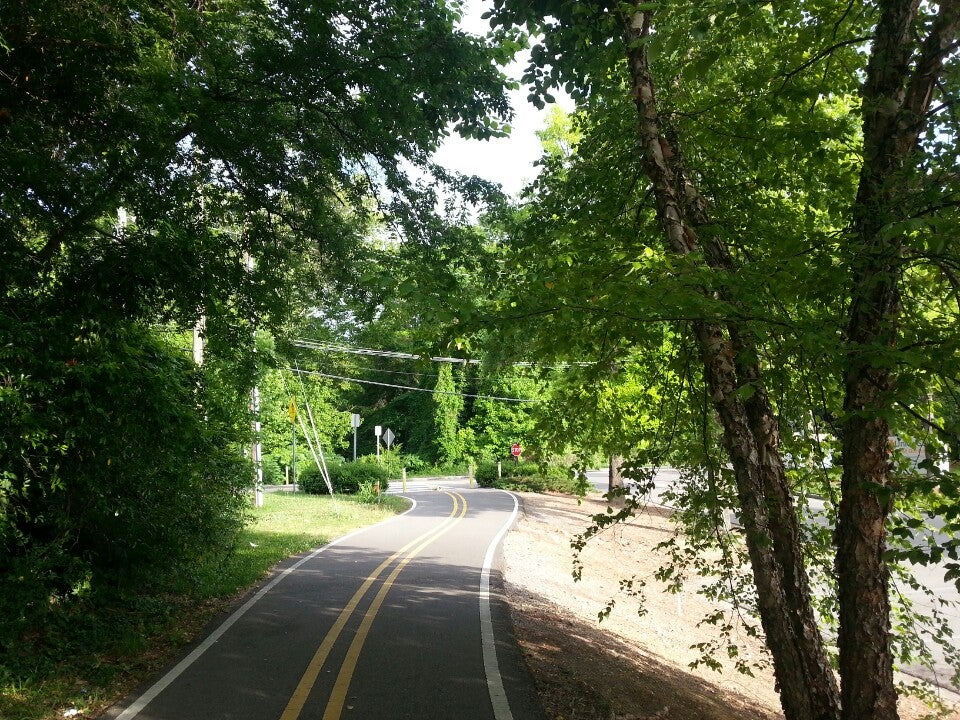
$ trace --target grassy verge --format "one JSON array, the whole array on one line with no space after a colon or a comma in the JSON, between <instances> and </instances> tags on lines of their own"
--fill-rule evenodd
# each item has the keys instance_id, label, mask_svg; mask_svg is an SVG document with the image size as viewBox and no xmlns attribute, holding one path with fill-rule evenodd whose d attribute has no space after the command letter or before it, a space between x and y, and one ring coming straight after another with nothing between
<instances>
[{"instance_id":1,"label":"grassy verge","mask_svg":"<svg viewBox=\"0 0 960 720\"><path fill-rule=\"evenodd\" d=\"M6 657L0 657L0 718L7 720L51 720L65 717L92 718L165 664L177 650L196 636L210 619L230 606L237 596L259 580L280 560L319 546L354 529L375 523L405 509L407 501L386 496L381 504L362 504L351 498L268 493L263 508L253 510L251 521L239 541L238 552L186 578L182 586L162 595L142 596L109 606L81 601L51 613L50 621L30 634Z\"/></svg>"}]
</instances>

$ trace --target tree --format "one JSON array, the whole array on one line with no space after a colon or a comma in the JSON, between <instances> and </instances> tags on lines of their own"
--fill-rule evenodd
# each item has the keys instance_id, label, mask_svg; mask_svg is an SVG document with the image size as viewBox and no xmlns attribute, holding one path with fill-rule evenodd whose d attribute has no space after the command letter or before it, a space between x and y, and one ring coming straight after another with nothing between
<instances>
[{"instance_id":1,"label":"tree","mask_svg":"<svg viewBox=\"0 0 960 720\"><path fill-rule=\"evenodd\" d=\"M434 427L433 443L436 449L436 461L448 467L463 460L465 450L462 441L461 415L464 404L463 399L458 389L451 364L444 363L439 366L435 392L432 396Z\"/></svg>"},{"instance_id":2,"label":"tree","mask_svg":"<svg viewBox=\"0 0 960 720\"><path fill-rule=\"evenodd\" d=\"M343 401L344 389L326 379L282 369L267 368L260 382L262 439L264 454L272 457L281 465L292 465L292 432L297 432L297 463L312 463L309 446L300 423L301 418L308 431L310 444L318 441L325 455L347 452L351 428L347 402ZM290 412L291 403L295 404L297 419L292 422Z\"/></svg>"},{"instance_id":3,"label":"tree","mask_svg":"<svg viewBox=\"0 0 960 720\"><path fill-rule=\"evenodd\" d=\"M479 462L491 462L507 457L512 444L519 443L525 447L543 450L546 446L541 435L534 432L535 416L531 402L514 402L494 398L515 398L522 401L541 400L550 393L550 383L532 378L529 370L515 367L493 368L481 368L474 386L479 394L486 395L473 401L467 428L472 432L473 440L467 451Z\"/></svg>"},{"instance_id":4,"label":"tree","mask_svg":"<svg viewBox=\"0 0 960 720\"><path fill-rule=\"evenodd\" d=\"M608 132L581 133L578 156L593 139L599 160L584 159L556 197L568 213L540 203L533 208L559 227L571 216L582 245L572 252L561 227L543 237L561 246L550 257L599 260L594 270L550 308L553 317L616 308L593 338L621 338L649 346L652 330L628 328L629 322L677 322L693 338L702 362L700 370L733 472L764 627L787 718L895 717L884 545L887 513L902 487L891 481L887 450L890 421L917 391L904 368L931 372L938 354L956 343L950 333L937 329L920 342L938 349L919 351L912 333L927 325L928 312L900 313L898 290L931 263L948 279L956 249L930 254L927 216L952 226L957 186L938 134L952 136L955 121L945 111L955 99L956 5L948 2L935 9L896 1L853 13L848 5L798 3L789 7L709 7L685 3L535 5L508 1L496 3L495 22L543 33L526 77L537 97L560 83L583 103L591 124ZM799 407L781 364L793 355L818 357L824 401L846 397L838 411L844 473L836 559L839 577L841 691L836 688L826 648L816 623L797 513L781 447L781 421L804 427L812 421L816 405L791 417L783 411ZM602 295L578 309L572 301L601 276L606 296L619 296L618 285L640 296L623 304ZM863 75L861 130L836 110L852 107L857 72ZM656 230L662 239L659 252L642 240ZM909 317L912 327L909 342L897 325ZM868 63L856 49L872 37ZM636 104L632 121L624 110L627 99ZM643 168L641 186L631 168Z\"/></svg>"},{"instance_id":5,"label":"tree","mask_svg":"<svg viewBox=\"0 0 960 720\"><path fill-rule=\"evenodd\" d=\"M189 565L205 532L222 537L236 515L242 469L229 461L248 438L245 394L259 373L252 351L253 330L282 327L301 287L323 273L325 290L352 276L360 238L374 216L399 233L431 226L435 193L417 173L431 174L429 155L449 130L480 137L501 133L509 115L495 48L454 29L458 10L444 2L383 1L370 3L239 0L175 3L142 0L110 5L87 0L11 1L0 20L0 270L0 402L13 420L0 428L1 573L55 551L57 560L40 579L40 605L124 578L146 557ZM164 527L157 509L169 478L178 474L196 492L180 522ZM167 340L205 319L207 354L202 368L187 367ZM109 562L99 559L121 531L105 510L120 505L126 529L148 524L126 557L115 547ZM166 554L170 532L185 525L182 552ZM84 539L91 528L99 534L96 552ZM198 482L206 472L217 482Z\"/></svg>"},{"instance_id":6,"label":"tree","mask_svg":"<svg viewBox=\"0 0 960 720\"><path fill-rule=\"evenodd\" d=\"M960 25L960 2L940 2L937 13L927 18L917 2L882 2L862 93L863 158L856 198L852 206L851 244L855 250L845 342L844 395L842 435L843 473L837 533L837 568L840 591L840 662L843 706L845 717L896 717L896 704L889 639L889 606L888 575L884 562L886 518L892 507L890 493L895 489L887 449L891 432L888 411L896 399L898 374L890 365L890 350L897 350L901 311L901 274L908 268L903 256L914 243L903 223L926 211L926 204L938 194L925 186L946 168L928 167L919 143L929 126L935 96L941 93L945 62L957 48ZM918 203L914 193L927 195ZM932 169L934 178L922 177Z\"/></svg>"}]
</instances>

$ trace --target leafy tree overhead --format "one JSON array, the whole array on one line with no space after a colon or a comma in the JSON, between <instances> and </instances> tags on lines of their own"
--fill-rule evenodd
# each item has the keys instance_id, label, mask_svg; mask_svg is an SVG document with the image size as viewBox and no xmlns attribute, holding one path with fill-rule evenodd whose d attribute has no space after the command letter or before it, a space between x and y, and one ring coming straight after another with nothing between
<instances>
[{"instance_id":1,"label":"leafy tree overhead","mask_svg":"<svg viewBox=\"0 0 960 720\"><path fill-rule=\"evenodd\" d=\"M7 57L1 108L5 109L2 213L5 286L29 288L56 264L88 262L72 270L89 286L71 305L80 313L96 302L127 314L175 311L188 322L195 319L209 297L243 286L242 254L247 251L258 259L256 309L263 320L277 310L273 273L286 269L292 251L317 243L332 263L355 235L354 214L368 212L370 192L383 187L396 194L413 190L398 159L422 168L451 121L463 132L483 136L500 131L486 110L506 115L501 78L486 47L451 28L455 14L445 6L414 3L337 4L237 2L174 6L146 1L107 12L98 5L80 1L44 4L15 2L5 11L2 31ZM106 272L125 265L139 268L135 274ZM132 222L116 229L119 207Z\"/></svg>"},{"instance_id":2,"label":"leafy tree overhead","mask_svg":"<svg viewBox=\"0 0 960 720\"><path fill-rule=\"evenodd\" d=\"M537 317L538 345L549 351L559 338L596 347L599 357L615 359L635 348L663 347L664 325L700 356L693 378L705 388L685 395L692 419L701 416L705 449L717 428L732 472L719 475L735 491L754 575L760 618L771 651L786 717L896 717L890 629L888 543L915 557L917 549L890 510L915 506L924 481L892 473L887 442L892 432L938 443L939 411L916 411L919 398L939 396L956 375L956 195L957 3L883 2L869 6L823 3L764 6L722 3L535 4L498 0L491 16L510 33L524 27L537 37L526 79L538 101L560 84L581 103L573 154L553 153L531 199L515 250L526 270L522 289L501 294L495 303L501 318ZM805 531L797 519L794 496L812 485L839 501L836 551L840 689L816 619L805 559ZM824 433L806 431L818 425L840 439L843 482L825 472L787 471L783 448L813 447ZM927 493L926 506L939 505L949 525L956 511ZM925 485L955 488L955 477L940 475Z\"/></svg>"},{"instance_id":3,"label":"leafy tree overhead","mask_svg":"<svg viewBox=\"0 0 960 720\"><path fill-rule=\"evenodd\" d=\"M121 585L144 556L189 565L212 536L223 549L236 522L243 474L234 462L246 433L246 393L258 373L251 351L254 328L279 328L294 305L296 286L351 287L360 238L373 218L409 234L431 226L436 189L418 178L431 172L429 155L449 130L482 138L502 132L509 117L495 48L454 29L458 6L442 2L322 2L238 0L175 3L141 0L125 3L13 0L4 5L0 26L0 391L5 422L0 430L0 575L30 558L52 558L34 597L49 600ZM206 354L202 368L189 366L189 339L178 335L204 318ZM191 495L176 523L165 523L162 498L173 476L171 502ZM171 531L184 525L177 551L168 553ZM138 534L126 553L123 527Z\"/></svg>"}]
</instances>

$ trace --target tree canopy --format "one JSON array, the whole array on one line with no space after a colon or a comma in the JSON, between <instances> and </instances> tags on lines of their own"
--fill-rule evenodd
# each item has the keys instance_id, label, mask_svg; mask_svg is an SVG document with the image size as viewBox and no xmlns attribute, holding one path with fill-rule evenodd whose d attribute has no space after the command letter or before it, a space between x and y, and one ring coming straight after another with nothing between
<instances>
[{"instance_id":1,"label":"tree canopy","mask_svg":"<svg viewBox=\"0 0 960 720\"><path fill-rule=\"evenodd\" d=\"M240 524L248 476L240 449L251 441L246 395L267 356L254 353L253 331L284 328L292 314L357 283L358 266L372 222L410 234L430 225L437 189L424 179L433 175L430 154L450 131L481 138L502 133L509 118L497 47L455 29L458 6L443 2L327 2L220 0L179 3L139 0L126 3L13 1L5 3L0 24L0 351L0 533L4 643L49 608L48 599L121 592L229 548ZM191 363L189 331L197 327L206 345L202 366ZM471 185L436 171L440 181L469 190Z\"/></svg>"},{"instance_id":2,"label":"tree canopy","mask_svg":"<svg viewBox=\"0 0 960 720\"><path fill-rule=\"evenodd\" d=\"M265 400L264 437L273 460L285 462L291 396L315 405L324 442L343 451L350 413L364 408L364 423L394 425L404 449L440 465L495 458L513 442L534 440L542 453L629 456L628 471L640 479L664 462L682 467L684 481L674 492L688 545L666 544L664 576L717 555L715 597L756 615L771 652L787 718L895 718L894 657L923 652L922 638L890 629L903 609L891 603L891 577L909 576L909 563L940 563L960 578L960 483L942 467L947 444L957 448L960 302L957 1L886 0L869 4L813 0L789 3L493 1L487 40L457 31L458 2L385 0L360 5L336 0L196 0L190 3L10 0L0 22L0 426L0 644L41 616L53 598L118 595L228 548L242 520L250 419L246 392L259 379ZM571 117L555 114L543 132L541 175L512 206L487 183L435 168L430 155L451 131L480 139L505 133L510 116L500 64L526 44L531 56L523 81L539 106L561 87L578 102ZM926 453L918 467L889 447L893 439ZM196 329L206 344L202 365L189 360L190 332ZM731 508L744 525L742 544L722 524ZM630 504L585 534L630 515ZM478 221L463 206L486 202Z\"/></svg>"},{"instance_id":3,"label":"tree canopy","mask_svg":"<svg viewBox=\"0 0 960 720\"><path fill-rule=\"evenodd\" d=\"M523 262L524 284L490 303L500 318L536 317L541 349L587 345L604 351L605 363L647 351L642 381L653 386L670 356L686 358L680 397L686 407L686 458L671 452L675 445L644 443L655 433L639 432L640 461L684 461L729 487L718 496L736 499L758 595L760 621L770 648L787 718L896 716L890 631L889 552L923 556L926 539L902 527L897 507L915 511L920 486L955 496L955 479L932 467L951 433L941 420L954 397L957 298L954 276L956 223L957 4L880 3L868 6L823 3L762 6L737 3L530 3L501 0L489 15L508 34L526 30L535 38L526 80L539 100L561 85L579 101L570 151L552 153L511 245ZM809 537L797 518L796 498L812 491L824 494L837 514L836 581L840 689L818 624L808 574ZM894 432L928 448L930 478L893 468L888 447ZM798 463L828 435L839 451L840 477L816 464ZM928 509L941 501L921 491Z\"/></svg>"}]
</instances>

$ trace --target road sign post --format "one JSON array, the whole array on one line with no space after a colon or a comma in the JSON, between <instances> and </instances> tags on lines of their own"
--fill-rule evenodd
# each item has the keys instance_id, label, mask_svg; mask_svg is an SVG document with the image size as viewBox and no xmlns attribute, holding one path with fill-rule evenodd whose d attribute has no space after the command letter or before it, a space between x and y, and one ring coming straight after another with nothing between
<instances>
[{"instance_id":1,"label":"road sign post","mask_svg":"<svg viewBox=\"0 0 960 720\"><path fill-rule=\"evenodd\" d=\"M382 433L382 426L376 425L374 430L376 439L376 456L379 463L380 461L380 440Z\"/></svg>"},{"instance_id":2,"label":"road sign post","mask_svg":"<svg viewBox=\"0 0 960 720\"><path fill-rule=\"evenodd\" d=\"M297 408L295 399L291 399L288 409L288 413L291 420L291 424L292 430L291 434L292 442L292 453L291 460L292 482L296 492L297 478L296 453L296 428Z\"/></svg>"},{"instance_id":3,"label":"road sign post","mask_svg":"<svg viewBox=\"0 0 960 720\"><path fill-rule=\"evenodd\" d=\"M361 423L360 415L355 413L351 414L351 425L353 429L353 461L356 462L357 456L357 430Z\"/></svg>"}]
</instances>

